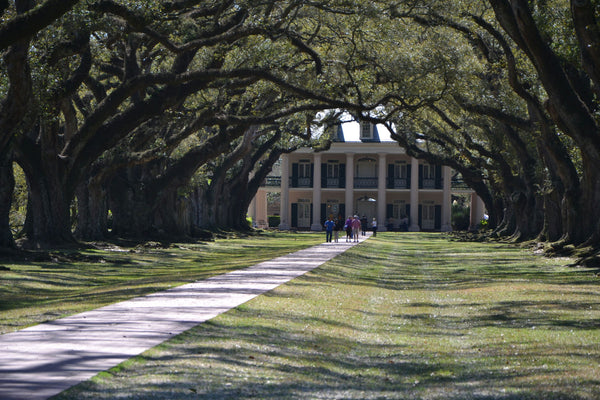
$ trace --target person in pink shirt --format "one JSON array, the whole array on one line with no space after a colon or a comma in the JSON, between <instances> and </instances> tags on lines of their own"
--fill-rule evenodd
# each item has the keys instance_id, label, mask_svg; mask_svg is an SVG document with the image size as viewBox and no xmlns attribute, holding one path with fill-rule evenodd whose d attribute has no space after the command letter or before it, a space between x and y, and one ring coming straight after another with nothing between
<instances>
[{"instance_id":1,"label":"person in pink shirt","mask_svg":"<svg viewBox=\"0 0 600 400\"><path fill-rule=\"evenodd\" d=\"M348 216L348 217L345 223L344 228L346 231L346 242L351 241L352 241L352 221L352 216Z\"/></svg>"},{"instance_id":2,"label":"person in pink shirt","mask_svg":"<svg viewBox=\"0 0 600 400\"><path fill-rule=\"evenodd\" d=\"M352 221L352 228L354 240L354 242L358 242L359 241L359 237L361 226L361 222L358 216L359 215L355 215L353 220Z\"/></svg>"}]
</instances>

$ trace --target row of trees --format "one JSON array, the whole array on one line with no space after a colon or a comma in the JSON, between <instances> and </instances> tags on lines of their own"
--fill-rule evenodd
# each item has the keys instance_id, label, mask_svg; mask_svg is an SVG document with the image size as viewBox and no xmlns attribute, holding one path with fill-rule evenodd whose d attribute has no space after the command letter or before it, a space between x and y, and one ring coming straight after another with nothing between
<instances>
[{"instance_id":1,"label":"row of trees","mask_svg":"<svg viewBox=\"0 0 600 400\"><path fill-rule=\"evenodd\" d=\"M18 163L26 175L29 193L27 215L23 234L32 244L72 242L72 204L76 203L76 236L85 239L98 239L106 236L108 209L112 211L113 233L128 236L190 233L190 223L176 213L181 195L199 175L205 177L200 208L217 206L228 212L205 212L207 223L240 227L242 210L246 209L260 180L280 155L306 142L306 116L331 104L322 102L334 97L340 106L347 105L341 96L330 96L320 83L326 80L321 59L307 43L319 24L308 17L303 2L257 1L43 1L18 0L2 7L4 24L0 39L5 48L0 151L2 155L2 205L9 205L12 188L12 161ZM13 246L13 236L8 228L6 207L2 207L1 245Z\"/></svg>"},{"instance_id":2,"label":"row of trees","mask_svg":"<svg viewBox=\"0 0 600 400\"><path fill-rule=\"evenodd\" d=\"M598 108L600 53L599 3L585 0L559 1L490 0L483 2L453 2L453 8L443 2L419 3L409 9L398 4L388 7L390 32L404 25L405 37L410 37L411 58L420 65L417 75L412 71L399 75L397 63L405 65L406 59L394 57L392 64L373 54L366 53L366 59L379 66L379 79L385 86L400 85L416 76L423 85L386 108L385 116L378 118L396 127L394 138L416 157L451 166L462 173L463 177L485 202L495 236L509 236L514 240L539 240L549 242L549 251L572 251L575 245L590 257L597 253L600 236L600 137ZM396 33L383 38L386 47L392 47L396 40ZM596 262L592 256L584 261Z\"/></svg>"},{"instance_id":3,"label":"row of trees","mask_svg":"<svg viewBox=\"0 0 600 400\"><path fill-rule=\"evenodd\" d=\"M373 1L331 0L162 1L108 0L84 1L20 0L1 2L0 44L3 55L1 82L2 110L0 117L0 247L15 246L7 221L13 185L12 168L14 161L24 170L29 190L28 210L23 234L32 244L71 242L74 215L77 238L100 239L106 235L108 210L112 212L113 233L124 236L191 235L197 226L243 227L247 207L259 184L279 156L302 145L315 145L314 125L335 123L335 115L322 110L346 109L358 117L388 124L395 139L413 156L455 168L486 203L495 235L521 240L537 239L552 243L552 249L588 248L592 255L600 243L600 131L597 99L600 64L598 2L586 0ZM327 146L327 137L319 137L317 146Z\"/></svg>"}]
</instances>

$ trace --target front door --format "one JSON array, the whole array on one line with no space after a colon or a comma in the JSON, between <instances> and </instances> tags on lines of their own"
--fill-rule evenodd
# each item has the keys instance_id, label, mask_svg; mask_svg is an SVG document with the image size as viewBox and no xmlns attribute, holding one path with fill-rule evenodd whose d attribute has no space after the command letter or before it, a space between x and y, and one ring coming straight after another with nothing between
<instances>
[{"instance_id":1,"label":"front door","mask_svg":"<svg viewBox=\"0 0 600 400\"><path fill-rule=\"evenodd\" d=\"M374 198L368 198L366 199L357 199L357 205L356 210L358 213L359 217L366 216L369 221L377 217L376 212L376 206L377 204Z\"/></svg>"},{"instance_id":2,"label":"front door","mask_svg":"<svg viewBox=\"0 0 600 400\"><path fill-rule=\"evenodd\" d=\"M298 228L311 228L311 214L310 216L311 209L311 205L310 200L306 201L298 200Z\"/></svg>"}]
</instances>

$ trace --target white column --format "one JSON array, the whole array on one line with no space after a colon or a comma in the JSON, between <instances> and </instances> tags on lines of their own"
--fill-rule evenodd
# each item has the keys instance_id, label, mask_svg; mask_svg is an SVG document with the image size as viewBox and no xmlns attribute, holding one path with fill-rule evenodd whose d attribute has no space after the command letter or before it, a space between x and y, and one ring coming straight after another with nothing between
<instances>
[{"instance_id":1,"label":"white column","mask_svg":"<svg viewBox=\"0 0 600 400\"><path fill-rule=\"evenodd\" d=\"M257 225L256 210L256 201L259 193L261 189L260 188L257 192L257 193L250 203L247 214L251 218L252 222L252 227L256 227Z\"/></svg>"},{"instance_id":2,"label":"white column","mask_svg":"<svg viewBox=\"0 0 600 400\"><path fill-rule=\"evenodd\" d=\"M474 191L471 195L470 220L470 225L469 230L476 230L479 228L479 224L484 215L485 208L485 204L477 194Z\"/></svg>"},{"instance_id":3,"label":"white column","mask_svg":"<svg viewBox=\"0 0 600 400\"><path fill-rule=\"evenodd\" d=\"M346 154L346 177L345 200L345 205L346 215L344 216L344 220L348 216L353 214L355 210L354 209L354 154Z\"/></svg>"},{"instance_id":4,"label":"white column","mask_svg":"<svg viewBox=\"0 0 600 400\"><path fill-rule=\"evenodd\" d=\"M321 231L323 228L323 223L321 213L321 153L315 153L314 156L313 181L313 222L311 226L311 230L316 231Z\"/></svg>"},{"instance_id":5,"label":"white column","mask_svg":"<svg viewBox=\"0 0 600 400\"><path fill-rule=\"evenodd\" d=\"M256 200L256 220L259 228L264 228L268 227L268 215L267 194L267 190L259 190L257 193L255 200Z\"/></svg>"},{"instance_id":6,"label":"white column","mask_svg":"<svg viewBox=\"0 0 600 400\"><path fill-rule=\"evenodd\" d=\"M289 198L289 179L290 175L289 170L289 154L284 154L281 158L281 180L280 213L280 221L279 230L289 230L291 221L290 220L289 209L290 211Z\"/></svg>"},{"instance_id":7,"label":"white column","mask_svg":"<svg viewBox=\"0 0 600 400\"><path fill-rule=\"evenodd\" d=\"M452 232L451 217L451 168L447 166L442 166L443 180L443 191L442 204L441 227L441 232Z\"/></svg>"},{"instance_id":8,"label":"white column","mask_svg":"<svg viewBox=\"0 0 600 400\"><path fill-rule=\"evenodd\" d=\"M378 176L378 187L377 210L377 215L378 231L386 231L386 223L385 219L386 215L386 208L387 200L386 195L387 191L386 178L387 169L386 158L386 154L380 152L378 163L379 161Z\"/></svg>"},{"instance_id":9,"label":"white column","mask_svg":"<svg viewBox=\"0 0 600 400\"><path fill-rule=\"evenodd\" d=\"M411 176L410 209L410 222L409 231L414 232L420 231L420 227L418 224L418 217L419 195L419 163L417 158L411 158Z\"/></svg>"}]
</instances>

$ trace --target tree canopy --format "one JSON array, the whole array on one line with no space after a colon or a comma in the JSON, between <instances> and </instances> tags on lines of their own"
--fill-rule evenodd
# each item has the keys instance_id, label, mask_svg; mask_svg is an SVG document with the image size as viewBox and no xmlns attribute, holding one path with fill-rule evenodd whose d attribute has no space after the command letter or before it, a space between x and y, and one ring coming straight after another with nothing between
<instances>
[{"instance_id":1,"label":"tree canopy","mask_svg":"<svg viewBox=\"0 0 600 400\"><path fill-rule=\"evenodd\" d=\"M598 1L584 0L373 1L335 0L203 0L143 1L128 0L56 1L17 0L0 2L0 49L3 53L0 78L0 182L0 246L15 246L6 211L13 193L12 162L18 163L25 173L29 194L27 217L22 235L32 243L66 243L78 238L101 238L107 234L109 208L114 230L124 235L193 234L192 224L172 211L192 206L185 196L196 190L195 207L214 210L213 194L245 191L247 198L233 196L229 206L244 209L264 176L280 155L302 145L314 145L311 128L323 110L345 110L360 118L388 124L395 138L411 156L454 167L485 202L496 236L548 242L555 251L579 248L598 249L600 241L600 130L598 116L599 52ZM241 228L244 215L213 212L206 223Z\"/></svg>"}]
</instances>

